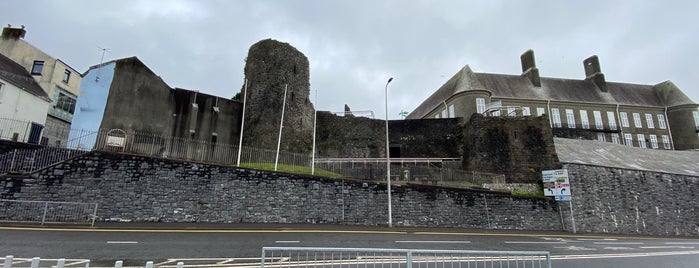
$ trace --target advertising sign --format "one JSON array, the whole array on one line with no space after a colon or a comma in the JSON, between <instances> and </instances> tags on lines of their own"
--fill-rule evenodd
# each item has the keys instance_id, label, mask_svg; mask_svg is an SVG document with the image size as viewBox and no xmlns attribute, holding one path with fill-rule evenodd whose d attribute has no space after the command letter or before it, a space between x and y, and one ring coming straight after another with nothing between
<instances>
[{"instance_id":1,"label":"advertising sign","mask_svg":"<svg viewBox=\"0 0 699 268\"><path fill-rule=\"evenodd\" d=\"M543 170L542 173L543 184L544 192L545 196L555 196L557 201L570 200L571 191L570 190L570 186L567 169L559 169L557 170Z\"/></svg>"}]
</instances>

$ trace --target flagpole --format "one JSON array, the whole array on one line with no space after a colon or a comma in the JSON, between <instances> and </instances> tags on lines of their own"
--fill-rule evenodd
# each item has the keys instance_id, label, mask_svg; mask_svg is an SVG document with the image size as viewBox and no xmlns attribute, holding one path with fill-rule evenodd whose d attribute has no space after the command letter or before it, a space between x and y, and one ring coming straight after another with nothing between
<instances>
[{"instance_id":1,"label":"flagpole","mask_svg":"<svg viewBox=\"0 0 699 268\"><path fill-rule=\"evenodd\" d=\"M278 164L280 148L281 140L283 125L286 98L287 90L287 84L285 84L284 96L280 124L277 148L275 162L275 169L273 170L277 171L278 169Z\"/></svg>"},{"instance_id":2,"label":"flagpole","mask_svg":"<svg viewBox=\"0 0 699 268\"><path fill-rule=\"evenodd\" d=\"M237 159L237 166L240 167L241 157L242 144L243 138L243 134L245 117L246 99L246 94L248 81L249 80L245 79L244 86L244 99L243 104L242 119L240 132L239 143Z\"/></svg>"}]
</instances>

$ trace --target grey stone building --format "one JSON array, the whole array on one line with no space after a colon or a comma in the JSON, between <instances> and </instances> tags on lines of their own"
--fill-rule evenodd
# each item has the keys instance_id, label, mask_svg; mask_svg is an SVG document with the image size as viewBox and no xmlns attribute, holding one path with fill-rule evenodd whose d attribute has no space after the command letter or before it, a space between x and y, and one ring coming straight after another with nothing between
<instances>
[{"instance_id":1,"label":"grey stone building","mask_svg":"<svg viewBox=\"0 0 699 268\"><path fill-rule=\"evenodd\" d=\"M475 113L491 116L539 116L547 113L554 136L571 138L594 139L636 147L659 149L699 149L699 105L691 100L676 86L671 82L667 81L654 85L608 82L601 70L598 57L592 56L584 61L585 79L579 80L541 77L535 63L533 51L529 50L521 56L522 74L516 75L481 73L475 72L467 65L459 71L408 115L407 119L457 117L463 117L466 122Z\"/></svg>"}]
</instances>

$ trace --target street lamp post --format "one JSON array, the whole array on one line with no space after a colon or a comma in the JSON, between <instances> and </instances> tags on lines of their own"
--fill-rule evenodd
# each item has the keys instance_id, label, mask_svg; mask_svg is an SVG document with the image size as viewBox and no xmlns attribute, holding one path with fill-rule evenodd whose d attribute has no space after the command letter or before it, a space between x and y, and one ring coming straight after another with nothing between
<instances>
[{"instance_id":1,"label":"street lamp post","mask_svg":"<svg viewBox=\"0 0 699 268\"><path fill-rule=\"evenodd\" d=\"M392 215L391 196L391 192L390 169L389 140L388 117L388 110L387 93L387 89L388 85L393 79L392 77L388 79L385 88L385 118L386 116L385 124L386 142L385 140L386 145L385 154L386 152L387 174L387 182L388 204L388 226L392 228Z\"/></svg>"}]
</instances>

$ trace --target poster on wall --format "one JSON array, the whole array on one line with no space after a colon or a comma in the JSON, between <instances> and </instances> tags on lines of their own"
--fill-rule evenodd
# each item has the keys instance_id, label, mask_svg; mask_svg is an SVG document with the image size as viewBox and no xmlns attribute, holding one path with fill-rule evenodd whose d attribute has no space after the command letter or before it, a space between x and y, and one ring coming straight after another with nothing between
<instances>
[{"instance_id":1,"label":"poster on wall","mask_svg":"<svg viewBox=\"0 0 699 268\"><path fill-rule=\"evenodd\" d=\"M558 169L554 170L543 170L542 175L544 195L547 196L554 196L557 201L567 201L571 200L571 195L570 184L567 169Z\"/></svg>"}]
</instances>

